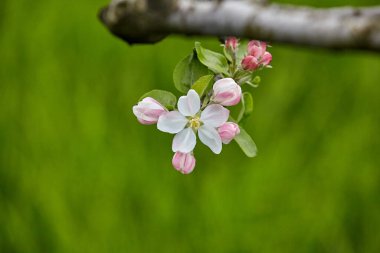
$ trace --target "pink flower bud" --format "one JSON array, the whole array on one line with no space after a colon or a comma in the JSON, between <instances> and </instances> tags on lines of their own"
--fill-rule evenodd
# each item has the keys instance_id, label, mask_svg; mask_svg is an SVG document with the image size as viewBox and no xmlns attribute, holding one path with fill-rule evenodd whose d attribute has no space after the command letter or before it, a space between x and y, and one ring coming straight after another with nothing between
<instances>
[{"instance_id":1,"label":"pink flower bud","mask_svg":"<svg viewBox=\"0 0 380 253\"><path fill-rule=\"evenodd\" d=\"M249 71L255 70L260 67L258 60L255 56L249 55L245 57L244 57L241 63L242 66L244 70L251 70Z\"/></svg>"},{"instance_id":2,"label":"pink flower bud","mask_svg":"<svg viewBox=\"0 0 380 253\"><path fill-rule=\"evenodd\" d=\"M214 90L212 101L220 104L224 106L231 106L235 105L239 103L241 98L241 87L231 78L224 78L215 82L213 86L213 92Z\"/></svg>"},{"instance_id":3,"label":"pink flower bud","mask_svg":"<svg viewBox=\"0 0 380 253\"><path fill-rule=\"evenodd\" d=\"M226 48L231 50L234 51L237 49L238 45L238 39L235 37L228 37L225 41L225 46Z\"/></svg>"},{"instance_id":4,"label":"pink flower bud","mask_svg":"<svg viewBox=\"0 0 380 253\"><path fill-rule=\"evenodd\" d=\"M269 52L265 52L262 57L261 62L264 66L265 66L269 65L272 60L272 56Z\"/></svg>"},{"instance_id":5,"label":"pink flower bud","mask_svg":"<svg viewBox=\"0 0 380 253\"><path fill-rule=\"evenodd\" d=\"M221 138L223 143L226 144L230 143L230 142L234 137L240 133L240 129L238 125L235 123L231 122L227 122L218 128L218 132Z\"/></svg>"},{"instance_id":6,"label":"pink flower bud","mask_svg":"<svg viewBox=\"0 0 380 253\"><path fill-rule=\"evenodd\" d=\"M186 153L176 152L173 157L172 162L174 168L178 171L184 174L188 174L192 172L195 166L196 162L196 160L194 156L190 153Z\"/></svg>"},{"instance_id":7,"label":"pink flower bud","mask_svg":"<svg viewBox=\"0 0 380 253\"><path fill-rule=\"evenodd\" d=\"M248 47L248 56L245 57L242 62L242 65L245 70L254 70L262 66L266 66L269 65L272 59L272 55L268 52L266 50L267 46L268 45L264 42L254 40L249 42Z\"/></svg>"},{"instance_id":8,"label":"pink flower bud","mask_svg":"<svg viewBox=\"0 0 380 253\"><path fill-rule=\"evenodd\" d=\"M133 107L133 112L137 118L140 123L143 124L148 125L157 123L158 119L162 114L167 112L167 109L160 104L159 102L154 99L150 97L146 97L136 105L134 106Z\"/></svg>"},{"instance_id":9,"label":"pink flower bud","mask_svg":"<svg viewBox=\"0 0 380 253\"><path fill-rule=\"evenodd\" d=\"M255 40L253 40L248 43L248 54L257 58L260 58L266 51L266 43L264 42L259 41Z\"/></svg>"}]
</instances>

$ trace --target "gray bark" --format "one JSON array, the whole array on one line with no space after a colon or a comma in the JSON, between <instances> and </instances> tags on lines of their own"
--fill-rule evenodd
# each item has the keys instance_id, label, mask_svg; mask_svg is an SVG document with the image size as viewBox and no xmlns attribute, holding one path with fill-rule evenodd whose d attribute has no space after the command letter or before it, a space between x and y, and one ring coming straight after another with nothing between
<instances>
[{"instance_id":1,"label":"gray bark","mask_svg":"<svg viewBox=\"0 0 380 253\"><path fill-rule=\"evenodd\" d=\"M354 7L320 8L304 7L279 4L268 4L263 1L236 0L214 1L168 0L113 0L109 6L101 10L99 17L111 32L129 43L154 43L171 34L224 37L229 36L236 36L242 38L251 38L272 42L277 42L337 49L364 49L376 51L380 51L380 6L358 8Z\"/></svg>"}]
</instances>

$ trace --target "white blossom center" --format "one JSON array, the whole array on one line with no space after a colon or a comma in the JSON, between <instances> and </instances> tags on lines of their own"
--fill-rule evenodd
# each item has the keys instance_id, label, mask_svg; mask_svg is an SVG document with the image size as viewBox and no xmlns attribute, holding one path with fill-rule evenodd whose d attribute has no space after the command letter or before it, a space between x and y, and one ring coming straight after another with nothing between
<instances>
[{"instance_id":1,"label":"white blossom center","mask_svg":"<svg viewBox=\"0 0 380 253\"><path fill-rule=\"evenodd\" d=\"M189 127L190 127L195 130L199 130L198 129L202 124L202 123L199 116L194 116L196 117L192 117L189 121Z\"/></svg>"}]
</instances>

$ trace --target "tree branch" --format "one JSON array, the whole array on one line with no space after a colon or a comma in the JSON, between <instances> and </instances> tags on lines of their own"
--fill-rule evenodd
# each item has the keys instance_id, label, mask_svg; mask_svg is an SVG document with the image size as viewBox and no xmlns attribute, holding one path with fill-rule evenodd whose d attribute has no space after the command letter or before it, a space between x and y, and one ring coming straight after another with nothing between
<instances>
[{"instance_id":1,"label":"tree branch","mask_svg":"<svg viewBox=\"0 0 380 253\"><path fill-rule=\"evenodd\" d=\"M305 45L339 49L364 49L376 51L380 51L380 6L362 8L346 7L320 9L316 8L276 4L267 4L262 1L234 0L214 1L166 0L113 0L109 6L101 10L99 17L112 33L130 43L154 43L171 34L220 36L235 36L245 38L253 38L266 41L288 43L298 45Z\"/></svg>"}]
</instances>

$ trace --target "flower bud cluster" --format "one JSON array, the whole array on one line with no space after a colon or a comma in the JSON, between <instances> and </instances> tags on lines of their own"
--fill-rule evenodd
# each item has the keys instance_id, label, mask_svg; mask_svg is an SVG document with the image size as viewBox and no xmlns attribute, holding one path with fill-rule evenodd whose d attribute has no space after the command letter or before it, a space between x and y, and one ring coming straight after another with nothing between
<instances>
[{"instance_id":1,"label":"flower bud cluster","mask_svg":"<svg viewBox=\"0 0 380 253\"><path fill-rule=\"evenodd\" d=\"M176 134L173 140L173 144L172 148L175 153L172 162L174 168L178 171L184 174L188 174L192 172L195 166L196 160L193 154L193 150L196 143L195 133L197 132L201 141L211 149L214 153L219 154L222 148L222 143L227 144L240 132L239 126L232 122L227 122L229 115L229 110L223 106L233 106L240 102L242 94L241 87L231 78L225 78L217 80L214 84L211 97L206 101L207 105L201 108L201 103L204 104L197 93L191 89L186 96L180 97L178 101L178 110L170 111L153 98L148 96L133 107L133 111L138 121L142 124L148 125L157 123L157 128L162 131Z\"/></svg>"},{"instance_id":2,"label":"flower bud cluster","mask_svg":"<svg viewBox=\"0 0 380 253\"><path fill-rule=\"evenodd\" d=\"M157 129L165 133L175 134L172 144L173 157L172 164L175 169L183 174L189 174L194 170L196 162L194 151L198 137L201 142L210 148L213 153L221 154L223 144L229 144L235 137L239 135L241 130L238 124L252 109L252 97L249 91L245 91L243 96L241 85L247 84L253 87L259 77L252 78L252 72L262 67L269 67L272 57L270 53L266 51L267 43L253 40L249 42L247 53L242 60L238 57L239 41L236 37L229 37L225 40L224 49L224 56L209 50L199 50L200 44L196 42L196 55L190 57L202 56L197 59L204 65L205 71L214 71L213 75L200 76L194 84L192 80L178 90L187 91L186 95L180 97L175 105L176 97L169 92L157 90L146 95L137 105L133 106L133 112L139 122L145 125L157 124ZM236 121L230 117L230 110L225 107L237 106L242 101L239 114ZM245 146L250 145L255 147L253 141L246 138L247 132L238 139L239 146L243 142ZM210 89L210 81L215 81ZM213 60L204 61L208 57ZM183 62L181 66L183 70Z\"/></svg>"},{"instance_id":3,"label":"flower bud cluster","mask_svg":"<svg viewBox=\"0 0 380 253\"><path fill-rule=\"evenodd\" d=\"M266 51L267 45L265 42L257 41L258 40L253 40L248 43L248 55L244 57L241 63L243 69L245 70L252 71L257 69L261 67L268 67L271 65L269 65L272 59L272 55L268 52Z\"/></svg>"}]
</instances>

